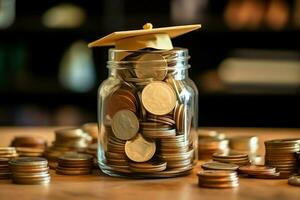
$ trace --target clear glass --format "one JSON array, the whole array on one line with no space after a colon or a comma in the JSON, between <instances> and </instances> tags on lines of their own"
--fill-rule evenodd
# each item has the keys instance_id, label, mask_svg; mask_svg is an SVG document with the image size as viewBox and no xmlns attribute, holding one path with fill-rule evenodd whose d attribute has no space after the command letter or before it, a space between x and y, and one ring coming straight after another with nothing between
<instances>
[{"instance_id":1,"label":"clear glass","mask_svg":"<svg viewBox=\"0 0 300 200\"><path fill-rule=\"evenodd\" d=\"M197 88L193 81L188 77L189 60L188 50L183 48L175 48L172 50L159 50L147 49L135 51L130 51L110 49L107 65L109 72L109 76L100 86L98 92L98 120L99 130L98 141L99 145L98 152L98 160L100 169L106 174L112 176L119 176L133 178L159 178L181 176L189 174L196 163L197 159L197 137L196 133L198 118L198 93ZM129 114L122 118L122 113Z\"/></svg>"}]
</instances>

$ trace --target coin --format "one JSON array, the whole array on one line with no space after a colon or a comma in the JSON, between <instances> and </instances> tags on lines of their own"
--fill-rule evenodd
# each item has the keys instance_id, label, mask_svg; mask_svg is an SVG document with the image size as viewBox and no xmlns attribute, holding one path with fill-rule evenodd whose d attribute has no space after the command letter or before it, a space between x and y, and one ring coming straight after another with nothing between
<instances>
[{"instance_id":1,"label":"coin","mask_svg":"<svg viewBox=\"0 0 300 200\"><path fill-rule=\"evenodd\" d=\"M139 129L139 122L135 114L132 112L128 110L121 110L117 112L112 119L112 129L114 134L118 139L125 140L129 140L133 138L137 133Z\"/></svg>"},{"instance_id":2,"label":"coin","mask_svg":"<svg viewBox=\"0 0 300 200\"><path fill-rule=\"evenodd\" d=\"M142 101L143 105L147 111L155 115L164 115L169 113L174 109L176 102L176 97L175 93L171 87L166 83L161 81L154 81L149 84L143 89L142 94Z\"/></svg>"},{"instance_id":3,"label":"coin","mask_svg":"<svg viewBox=\"0 0 300 200\"><path fill-rule=\"evenodd\" d=\"M207 162L209 163L205 163L201 165L202 168L206 170L230 170L234 171L238 169L240 167L237 165L228 163L212 162Z\"/></svg>"},{"instance_id":4,"label":"coin","mask_svg":"<svg viewBox=\"0 0 300 200\"><path fill-rule=\"evenodd\" d=\"M132 111L134 113L138 112L137 111L136 105L137 107L137 101L135 96L130 89L126 88L120 87L110 94L107 100L107 104L106 109L107 114L112 118L117 112L124 109Z\"/></svg>"},{"instance_id":5,"label":"coin","mask_svg":"<svg viewBox=\"0 0 300 200\"><path fill-rule=\"evenodd\" d=\"M39 166L43 166L48 164L48 162L45 158L37 157L24 157L15 159L9 161L9 164L15 166L33 166L37 165Z\"/></svg>"},{"instance_id":6,"label":"coin","mask_svg":"<svg viewBox=\"0 0 300 200\"><path fill-rule=\"evenodd\" d=\"M155 142L145 140L141 134L138 134L137 137L131 140L126 141L125 148L125 152L128 158L133 161L138 162L145 162L151 159L155 153L156 149L156 147Z\"/></svg>"},{"instance_id":7,"label":"coin","mask_svg":"<svg viewBox=\"0 0 300 200\"><path fill-rule=\"evenodd\" d=\"M167 74L167 63L163 56L157 53L145 53L139 57L135 65L135 72L137 77L141 79L150 78L160 81L164 80Z\"/></svg>"}]
</instances>

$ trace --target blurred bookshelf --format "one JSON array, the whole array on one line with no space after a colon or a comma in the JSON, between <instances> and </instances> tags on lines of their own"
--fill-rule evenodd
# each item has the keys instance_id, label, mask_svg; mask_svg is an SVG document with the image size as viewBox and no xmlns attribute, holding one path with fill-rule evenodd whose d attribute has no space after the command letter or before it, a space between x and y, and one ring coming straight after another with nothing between
<instances>
[{"instance_id":1,"label":"blurred bookshelf","mask_svg":"<svg viewBox=\"0 0 300 200\"><path fill-rule=\"evenodd\" d=\"M0 125L74 125L89 121L97 121L97 88L107 75L107 70L105 66L108 48L97 48L92 50L92 58L94 65L95 81L89 89L83 92L74 91L64 87L59 78L61 63L67 50L77 40L89 42L116 30L139 29L145 22L151 22L156 27L196 23L202 23L202 30L174 39L174 46L184 47L189 49L191 56L190 76L196 83L199 89L199 126L290 127L300 127L300 121L295 117L299 113L300 87L296 84L292 86L270 85L264 86L252 84L248 85L226 85L220 79L218 70L223 61L229 58L242 57L252 53L251 59L261 55L260 51L267 51L267 60L276 60L281 53L285 52L282 60L292 60L299 64L300 52L298 43L300 30L299 26L294 25L292 14L299 3L295 0L282 1L288 6L290 12L288 20L281 29L275 29L263 23L253 28L232 28L225 19L224 14L229 4L235 1L220 0L202 1L186 1L186 4L193 3L199 7L193 19L182 14L183 19L176 20L176 8L185 2L177 0L163 1L156 0L148 2L118 0L114 1L105 0L97 1L60 1L42 2L35 0L15 2L15 20L10 26L0 29L0 75ZM64 4L70 4L80 8L84 19L80 25L66 28L62 27L47 27L43 21L46 12L55 6ZM66 124L63 117L67 118L71 115L77 116L72 120L68 120ZM25 118L32 108L32 120ZM67 107L67 115L62 111ZM260 1L266 4L273 1Z\"/></svg>"}]
</instances>

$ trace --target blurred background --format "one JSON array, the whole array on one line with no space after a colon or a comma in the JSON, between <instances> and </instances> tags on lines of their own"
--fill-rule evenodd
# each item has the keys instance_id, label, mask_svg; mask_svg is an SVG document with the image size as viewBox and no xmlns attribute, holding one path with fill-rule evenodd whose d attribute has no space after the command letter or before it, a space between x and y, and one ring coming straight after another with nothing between
<instances>
[{"instance_id":1,"label":"blurred background","mask_svg":"<svg viewBox=\"0 0 300 200\"><path fill-rule=\"evenodd\" d=\"M191 60L190 76L197 84L199 91L199 126L290 127L300 127L300 105L300 16L300 0L156 0L146 1L106 0L72 1L54 0L50 1L26 0L0 0L0 125L77 125L97 119L97 89L101 82L107 77L106 60L108 48L96 48L92 50L87 48L87 43L118 30L139 29L147 22L153 23L154 27L199 23L203 25L203 29L172 40L175 46L185 47L190 50Z\"/></svg>"}]
</instances>

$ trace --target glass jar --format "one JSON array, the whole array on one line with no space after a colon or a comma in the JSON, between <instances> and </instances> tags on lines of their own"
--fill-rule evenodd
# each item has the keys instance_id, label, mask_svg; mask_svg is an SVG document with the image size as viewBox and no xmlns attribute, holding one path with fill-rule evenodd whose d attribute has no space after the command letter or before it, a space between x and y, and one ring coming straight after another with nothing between
<instances>
[{"instance_id":1,"label":"glass jar","mask_svg":"<svg viewBox=\"0 0 300 200\"><path fill-rule=\"evenodd\" d=\"M158 50L148 49L133 51L110 49L107 65L109 72L109 77L100 86L98 92L98 114L99 132L98 141L99 145L98 152L98 157L100 169L106 174L113 176L120 176L134 178L153 178L182 176L190 173L197 161L197 137L196 133L198 116L198 94L197 89L193 81L188 77L188 68L191 66L187 63L189 58L188 50L183 48L175 48L171 50Z\"/></svg>"}]
</instances>

